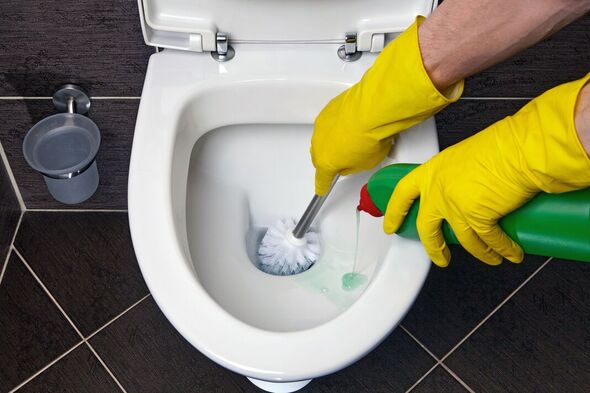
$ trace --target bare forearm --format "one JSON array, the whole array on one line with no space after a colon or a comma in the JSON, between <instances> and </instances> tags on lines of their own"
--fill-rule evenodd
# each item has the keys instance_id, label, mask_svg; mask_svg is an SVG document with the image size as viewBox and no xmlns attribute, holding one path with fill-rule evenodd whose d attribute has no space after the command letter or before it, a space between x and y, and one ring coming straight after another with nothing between
<instances>
[{"instance_id":1,"label":"bare forearm","mask_svg":"<svg viewBox=\"0 0 590 393\"><path fill-rule=\"evenodd\" d=\"M425 68L438 89L443 90L464 78L504 60L541 40L586 13L590 8L590 0L446 0L419 28L419 40Z\"/></svg>"},{"instance_id":2,"label":"bare forearm","mask_svg":"<svg viewBox=\"0 0 590 393\"><path fill-rule=\"evenodd\" d=\"M582 90L579 95L575 111L575 123L579 138L588 155L590 155L590 84L587 84Z\"/></svg>"}]
</instances>

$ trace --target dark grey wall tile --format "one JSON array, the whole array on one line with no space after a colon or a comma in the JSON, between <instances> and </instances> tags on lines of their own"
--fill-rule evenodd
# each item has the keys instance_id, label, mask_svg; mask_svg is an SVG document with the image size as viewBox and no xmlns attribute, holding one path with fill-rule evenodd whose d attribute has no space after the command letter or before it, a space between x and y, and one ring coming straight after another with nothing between
<instances>
[{"instance_id":1,"label":"dark grey wall tile","mask_svg":"<svg viewBox=\"0 0 590 393\"><path fill-rule=\"evenodd\" d=\"M4 262L8 252L13 235L17 225L20 214L20 207L14 190L6 169L1 158L0 161L0 267Z\"/></svg>"},{"instance_id":2,"label":"dark grey wall tile","mask_svg":"<svg viewBox=\"0 0 590 393\"><path fill-rule=\"evenodd\" d=\"M0 126L0 136L12 169L27 208L72 208L125 209L127 205L127 185L129 162L139 100L94 100L88 116L97 124L101 131L102 141L97 159L100 179L98 190L89 200L77 205L65 205L58 202L51 197L41 176L29 167L22 154L22 143L27 132L36 122L56 112L50 100L0 100L0 118L4 119Z\"/></svg>"},{"instance_id":3,"label":"dark grey wall tile","mask_svg":"<svg viewBox=\"0 0 590 393\"><path fill-rule=\"evenodd\" d=\"M432 267L423 288L402 324L428 348L438 356L443 356L464 337L531 274L547 257L526 256L522 264L515 264L505 261L500 266L489 266L477 260L459 246L451 246L452 260L447 268Z\"/></svg>"},{"instance_id":4,"label":"dark grey wall tile","mask_svg":"<svg viewBox=\"0 0 590 393\"><path fill-rule=\"evenodd\" d=\"M34 373L76 344L80 339L63 315L38 284L30 273L14 253L10 257L3 279L0 284L0 391L4 392L8 391L24 381Z\"/></svg>"},{"instance_id":5,"label":"dark grey wall tile","mask_svg":"<svg viewBox=\"0 0 590 393\"><path fill-rule=\"evenodd\" d=\"M154 49L145 45L142 37L137 2L130 0L68 0L45 2L30 0L3 0L0 5L0 96L51 96L57 86L66 83L79 83L93 96L140 96L149 55L154 53Z\"/></svg>"},{"instance_id":6,"label":"dark grey wall tile","mask_svg":"<svg viewBox=\"0 0 590 393\"><path fill-rule=\"evenodd\" d=\"M463 393L468 391L464 387L445 370L440 366L439 366L431 372L425 379L412 390L412 393Z\"/></svg>"},{"instance_id":7,"label":"dark grey wall tile","mask_svg":"<svg viewBox=\"0 0 590 393\"><path fill-rule=\"evenodd\" d=\"M436 121L438 133L439 144L441 150L477 133L495 122L515 113L529 101L527 100L460 100L446 108L436 115Z\"/></svg>"},{"instance_id":8,"label":"dark grey wall tile","mask_svg":"<svg viewBox=\"0 0 590 393\"><path fill-rule=\"evenodd\" d=\"M580 78L590 71L590 13L586 15L543 41L503 62L467 79L464 93L464 97L535 97L547 90L560 84ZM481 45L487 45L483 41Z\"/></svg>"},{"instance_id":9,"label":"dark grey wall tile","mask_svg":"<svg viewBox=\"0 0 590 393\"><path fill-rule=\"evenodd\" d=\"M133 304L148 293L136 261L128 226L127 215L123 213L101 213L97 212L85 213L27 212L24 216L15 243L16 247L84 335L88 335Z\"/></svg>"},{"instance_id":10,"label":"dark grey wall tile","mask_svg":"<svg viewBox=\"0 0 590 393\"><path fill-rule=\"evenodd\" d=\"M114 393L121 392L117 385L87 346L83 344L67 355L17 391L20 393L37 393L41 392L64 393Z\"/></svg>"},{"instance_id":11,"label":"dark grey wall tile","mask_svg":"<svg viewBox=\"0 0 590 393\"><path fill-rule=\"evenodd\" d=\"M480 328L444 362L477 392L557 392L580 393L590 391L590 322L590 263L576 262L564 260L553 260Z\"/></svg>"}]
</instances>

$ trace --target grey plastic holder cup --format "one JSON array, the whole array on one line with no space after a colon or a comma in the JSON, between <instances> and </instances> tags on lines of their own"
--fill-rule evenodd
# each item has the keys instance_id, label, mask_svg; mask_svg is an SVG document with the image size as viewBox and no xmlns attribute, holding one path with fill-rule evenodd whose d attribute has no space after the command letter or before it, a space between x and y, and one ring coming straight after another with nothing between
<instances>
[{"instance_id":1,"label":"grey plastic holder cup","mask_svg":"<svg viewBox=\"0 0 590 393\"><path fill-rule=\"evenodd\" d=\"M74 204L82 202L91 197L97 189L99 180L96 159L101 140L100 131L94 122L85 116L74 113L60 113L48 117L40 121L31 128L25 137L23 145L24 156L28 164L34 169L42 174L51 195L57 200L65 204Z\"/></svg>"}]
</instances>

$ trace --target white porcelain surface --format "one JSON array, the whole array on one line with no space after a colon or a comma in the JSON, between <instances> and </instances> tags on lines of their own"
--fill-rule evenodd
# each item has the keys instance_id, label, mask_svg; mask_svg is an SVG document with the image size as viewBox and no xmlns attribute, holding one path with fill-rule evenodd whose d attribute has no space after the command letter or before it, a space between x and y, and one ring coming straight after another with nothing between
<instances>
[{"instance_id":1,"label":"white porcelain surface","mask_svg":"<svg viewBox=\"0 0 590 393\"><path fill-rule=\"evenodd\" d=\"M337 45L279 46L270 51L265 45L236 45L236 58L227 63L216 63L208 56L169 50L151 56L137 119L129 178L129 218L135 250L143 274L153 296L168 319L189 342L214 361L238 373L263 381L280 382L306 380L340 370L369 352L399 323L419 292L431 264L419 242L382 234L380 220L364 216L361 222L360 271L370 277L366 286L350 293L341 290L340 277L351 267L355 225L355 208L360 187L368 179L368 172L340 180L317 221L325 251L320 261L306 273L287 277L265 275L252 265L245 249L248 236L256 228L269 225L280 215L299 216L313 194L313 172L308 153L311 125L318 112L332 97L358 79L375 58L367 53L356 63L344 63L335 56ZM438 151L433 119L400 136L393 151L393 161L422 162Z\"/></svg>"}]
</instances>

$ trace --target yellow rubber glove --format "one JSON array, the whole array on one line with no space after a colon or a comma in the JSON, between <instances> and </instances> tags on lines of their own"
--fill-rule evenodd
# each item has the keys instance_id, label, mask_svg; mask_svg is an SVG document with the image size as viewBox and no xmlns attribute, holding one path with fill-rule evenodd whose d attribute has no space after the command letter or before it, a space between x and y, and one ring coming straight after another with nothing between
<instances>
[{"instance_id":1,"label":"yellow rubber glove","mask_svg":"<svg viewBox=\"0 0 590 393\"><path fill-rule=\"evenodd\" d=\"M477 258L491 265L501 264L503 257L516 263L523 260L523 250L505 234L497 224L498 220L519 207L539 192L560 193L590 186L590 159L579 140L574 121L574 111L579 92L590 78L589 74L582 79L559 86L546 92L529 103L514 115L499 121L481 132L446 149L408 174L398 183L389 202L384 219L384 231L391 234L399 228L413 201L419 197L421 202L417 220L417 227L420 238L433 262L442 267L447 266L450 260L450 253L442 236L441 223L446 219L464 248Z\"/></svg>"},{"instance_id":2,"label":"yellow rubber glove","mask_svg":"<svg viewBox=\"0 0 590 393\"><path fill-rule=\"evenodd\" d=\"M324 195L329 189L335 175L339 173L345 175L369 169L381 162L390 151L393 135L424 120L459 98L463 90L463 81L449 88L446 96L440 93L434 86L424 68L418 42L418 27L424 18L419 16L415 22L386 47L360 81L330 101L316 119L312 138L311 151L312 161L316 169L315 187L317 195Z\"/></svg>"}]
</instances>

